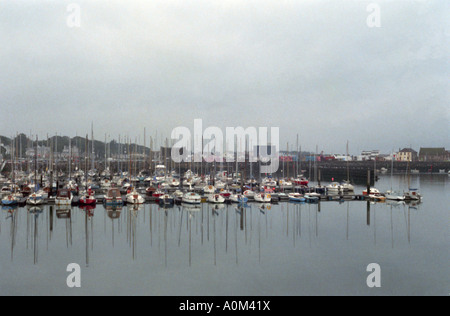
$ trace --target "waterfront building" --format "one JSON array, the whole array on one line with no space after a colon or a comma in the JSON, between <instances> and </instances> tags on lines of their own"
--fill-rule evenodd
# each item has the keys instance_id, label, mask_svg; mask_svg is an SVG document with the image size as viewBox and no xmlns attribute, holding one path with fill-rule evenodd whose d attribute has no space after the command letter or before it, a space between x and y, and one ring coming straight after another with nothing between
<instances>
[{"instance_id":1,"label":"waterfront building","mask_svg":"<svg viewBox=\"0 0 450 316\"><path fill-rule=\"evenodd\" d=\"M443 147L441 148L421 148L419 154L419 161L435 162L442 161L446 161L450 160L450 156L449 151L446 151Z\"/></svg>"},{"instance_id":2,"label":"waterfront building","mask_svg":"<svg viewBox=\"0 0 450 316\"><path fill-rule=\"evenodd\" d=\"M418 153L414 150L410 148L405 148L396 153L396 159L397 161L406 162L410 162L417 161L418 159Z\"/></svg>"}]
</instances>

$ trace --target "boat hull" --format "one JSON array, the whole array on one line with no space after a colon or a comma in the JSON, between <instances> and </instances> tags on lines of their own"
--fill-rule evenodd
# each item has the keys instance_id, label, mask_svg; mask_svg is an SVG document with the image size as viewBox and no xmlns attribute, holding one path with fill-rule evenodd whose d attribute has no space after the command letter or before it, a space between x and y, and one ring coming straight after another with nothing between
<instances>
[{"instance_id":1,"label":"boat hull","mask_svg":"<svg viewBox=\"0 0 450 316\"><path fill-rule=\"evenodd\" d=\"M30 205L40 205L44 204L44 200L43 196L32 196L34 195L27 197L27 204Z\"/></svg>"},{"instance_id":2,"label":"boat hull","mask_svg":"<svg viewBox=\"0 0 450 316\"><path fill-rule=\"evenodd\" d=\"M108 206L122 206L124 203L122 199L107 199L109 198L105 199L105 205Z\"/></svg>"},{"instance_id":3,"label":"boat hull","mask_svg":"<svg viewBox=\"0 0 450 316\"><path fill-rule=\"evenodd\" d=\"M55 205L71 205L72 201L72 199L67 199L55 198Z\"/></svg>"}]
</instances>

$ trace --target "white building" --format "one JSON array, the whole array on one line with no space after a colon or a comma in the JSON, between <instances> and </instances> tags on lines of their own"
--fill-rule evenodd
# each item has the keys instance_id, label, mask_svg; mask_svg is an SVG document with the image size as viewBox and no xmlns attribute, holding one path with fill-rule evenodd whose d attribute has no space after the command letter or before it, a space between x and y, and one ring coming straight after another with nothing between
<instances>
[{"instance_id":1,"label":"white building","mask_svg":"<svg viewBox=\"0 0 450 316\"><path fill-rule=\"evenodd\" d=\"M38 146L37 151L38 157L41 158L46 158L50 156L50 147L40 146ZM26 155L28 158L32 158L35 157L36 148L35 147L31 147L26 150Z\"/></svg>"},{"instance_id":2,"label":"white building","mask_svg":"<svg viewBox=\"0 0 450 316\"><path fill-rule=\"evenodd\" d=\"M380 153L380 150L373 150L369 151L363 151L359 157L358 155L358 161L364 161L375 160L379 157Z\"/></svg>"}]
</instances>

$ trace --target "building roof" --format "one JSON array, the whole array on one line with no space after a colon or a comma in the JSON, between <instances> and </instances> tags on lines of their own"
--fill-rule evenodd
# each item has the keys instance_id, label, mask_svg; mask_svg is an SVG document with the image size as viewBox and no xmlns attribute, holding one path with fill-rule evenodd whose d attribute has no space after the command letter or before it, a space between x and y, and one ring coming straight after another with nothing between
<instances>
[{"instance_id":1,"label":"building roof","mask_svg":"<svg viewBox=\"0 0 450 316\"><path fill-rule=\"evenodd\" d=\"M414 154L417 154L417 151L416 151L411 148L405 148L399 151L400 152L410 152Z\"/></svg>"},{"instance_id":2,"label":"building roof","mask_svg":"<svg viewBox=\"0 0 450 316\"><path fill-rule=\"evenodd\" d=\"M421 148L420 150L420 154L418 154L422 156L427 155L431 156L436 155L445 155L446 153L446 152L445 148Z\"/></svg>"}]
</instances>

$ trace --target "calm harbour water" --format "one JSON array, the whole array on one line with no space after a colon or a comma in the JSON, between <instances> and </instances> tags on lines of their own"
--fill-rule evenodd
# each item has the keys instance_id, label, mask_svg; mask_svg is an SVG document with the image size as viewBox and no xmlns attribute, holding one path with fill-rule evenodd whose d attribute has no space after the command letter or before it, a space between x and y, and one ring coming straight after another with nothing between
<instances>
[{"instance_id":1,"label":"calm harbour water","mask_svg":"<svg viewBox=\"0 0 450 316\"><path fill-rule=\"evenodd\" d=\"M450 241L449 229L450 179L448 175L412 175L410 187L418 187L425 200L419 205L409 205L392 203L368 204L364 201L336 202L322 202L318 204L293 204L284 202L264 208L254 202L243 210L233 205L214 206L203 204L197 209L176 206L165 211L157 205L147 204L136 210L129 206L116 213L106 210L102 204L90 211L73 206L67 219L65 210L59 210L54 206L43 206L40 213L20 207L12 213L3 208L0 217L0 295L136 295L225 296L360 295L448 295L450 291L449 247ZM382 191L390 189L408 189L407 178L402 176L382 176L376 187ZM65 282L69 274L66 270L69 263L78 263L81 267L81 288L69 288ZM381 288L369 288L365 282L369 274L366 269L370 263L378 263L381 268ZM356 187L356 193L360 194L364 188Z\"/></svg>"}]
</instances>

